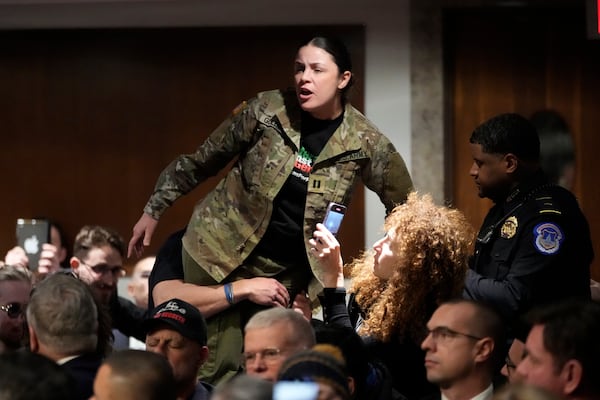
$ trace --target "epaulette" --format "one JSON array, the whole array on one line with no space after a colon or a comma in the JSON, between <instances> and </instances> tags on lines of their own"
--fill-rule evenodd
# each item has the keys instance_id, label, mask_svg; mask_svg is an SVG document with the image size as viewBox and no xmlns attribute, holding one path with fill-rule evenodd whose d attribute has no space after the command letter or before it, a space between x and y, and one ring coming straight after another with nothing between
<instances>
[{"instance_id":1,"label":"epaulette","mask_svg":"<svg viewBox=\"0 0 600 400\"><path fill-rule=\"evenodd\" d=\"M247 107L247 103L248 102L244 101L241 103L232 110L231 115L234 116L238 115L241 112Z\"/></svg>"},{"instance_id":2,"label":"epaulette","mask_svg":"<svg viewBox=\"0 0 600 400\"><path fill-rule=\"evenodd\" d=\"M540 196L533 198L537 205L538 214L552 214L561 215L562 213L559 208L556 204L553 197L547 194L545 194Z\"/></svg>"}]
</instances>

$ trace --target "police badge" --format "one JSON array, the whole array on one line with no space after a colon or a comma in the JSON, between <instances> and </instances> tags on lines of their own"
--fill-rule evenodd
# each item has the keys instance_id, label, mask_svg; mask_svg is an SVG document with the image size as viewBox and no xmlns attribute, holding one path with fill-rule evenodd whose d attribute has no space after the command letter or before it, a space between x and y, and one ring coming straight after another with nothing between
<instances>
[{"instance_id":1,"label":"police badge","mask_svg":"<svg viewBox=\"0 0 600 400\"><path fill-rule=\"evenodd\" d=\"M518 226L518 222L516 217L514 216L510 216L512 217L507 218L501 228L501 237L505 239L511 239L516 233Z\"/></svg>"}]
</instances>

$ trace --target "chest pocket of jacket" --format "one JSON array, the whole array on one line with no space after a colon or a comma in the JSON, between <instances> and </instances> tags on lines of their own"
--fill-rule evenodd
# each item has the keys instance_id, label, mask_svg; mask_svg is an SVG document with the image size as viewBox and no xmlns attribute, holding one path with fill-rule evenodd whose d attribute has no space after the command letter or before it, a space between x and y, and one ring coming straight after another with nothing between
<instances>
[{"instance_id":1,"label":"chest pocket of jacket","mask_svg":"<svg viewBox=\"0 0 600 400\"><path fill-rule=\"evenodd\" d=\"M248 149L240 158L241 172L244 183L248 189L252 190L254 188L270 184L274 181L284 165L294 153L283 140L280 133L271 127L259 126L258 140L252 145Z\"/></svg>"},{"instance_id":2,"label":"chest pocket of jacket","mask_svg":"<svg viewBox=\"0 0 600 400\"><path fill-rule=\"evenodd\" d=\"M361 165L355 161L346 161L342 162L337 162L329 169L329 173L325 190L325 195L328 200L345 204L349 204L353 189L356 181L360 175Z\"/></svg>"}]
</instances>

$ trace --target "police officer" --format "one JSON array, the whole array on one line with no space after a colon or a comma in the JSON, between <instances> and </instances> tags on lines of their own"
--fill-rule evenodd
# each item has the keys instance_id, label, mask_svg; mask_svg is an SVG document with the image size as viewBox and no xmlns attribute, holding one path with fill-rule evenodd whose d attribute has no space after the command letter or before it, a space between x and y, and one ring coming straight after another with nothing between
<instances>
[{"instance_id":1,"label":"police officer","mask_svg":"<svg viewBox=\"0 0 600 400\"><path fill-rule=\"evenodd\" d=\"M590 267L593 257L593 252L588 224L573 194L567 190L549 182L539 165L540 145L538 134L530 122L519 114L507 113L491 118L475 129L470 138L470 149L474 161L470 173L476 184L481 198L489 198L495 203L486 216L478 235L474 255L465 283L464 297L488 303L498 309L509 322L534 306L571 297L590 297Z\"/></svg>"}]
</instances>

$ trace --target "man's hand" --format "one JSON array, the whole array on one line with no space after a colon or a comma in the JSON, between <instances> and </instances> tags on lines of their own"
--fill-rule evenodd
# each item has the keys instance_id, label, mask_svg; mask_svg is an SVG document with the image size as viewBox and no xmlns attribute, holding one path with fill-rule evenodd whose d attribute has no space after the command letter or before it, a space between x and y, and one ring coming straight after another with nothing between
<instances>
[{"instance_id":1,"label":"man's hand","mask_svg":"<svg viewBox=\"0 0 600 400\"><path fill-rule=\"evenodd\" d=\"M15 246L6 253L5 260L5 264L10 265L17 266L28 270L29 264L29 260L23 247Z\"/></svg>"}]
</instances>

